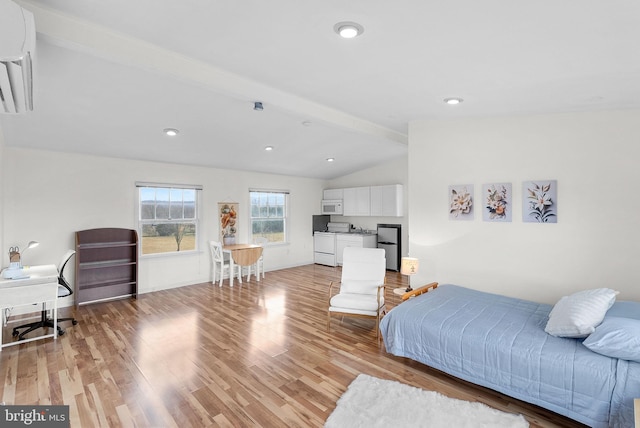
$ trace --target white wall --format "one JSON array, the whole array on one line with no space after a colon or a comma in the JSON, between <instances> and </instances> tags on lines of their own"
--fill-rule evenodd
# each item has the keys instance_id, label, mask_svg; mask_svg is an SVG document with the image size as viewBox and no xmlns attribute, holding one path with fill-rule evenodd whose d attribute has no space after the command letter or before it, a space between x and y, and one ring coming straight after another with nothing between
<instances>
[{"instance_id":1,"label":"white wall","mask_svg":"<svg viewBox=\"0 0 640 428\"><path fill-rule=\"evenodd\" d=\"M4 204L5 206L4 197L4 174L1 172L7 170L4 161L4 137L1 127L0 129L0 248L2 252L7 251L7 262L8 260L8 246L4 246ZM5 263L1 263L0 266L5 266Z\"/></svg>"},{"instance_id":2,"label":"white wall","mask_svg":"<svg viewBox=\"0 0 640 428\"><path fill-rule=\"evenodd\" d=\"M75 247L75 231L103 227L136 228L136 181L203 185L200 253L142 258L139 264L139 293L210 281L210 258L205 242L219 237L217 202L230 201L239 203L240 229L240 241L249 242L248 188L290 190L290 244L265 248L265 270L270 270L313 263L313 249L311 216L320 212L319 196L323 187L323 181L265 174L178 165L116 159L5 147L3 169L1 178L5 183L4 226L3 249L35 239L42 245L27 252L24 262L30 264L57 263L65 250ZM2 265L8 264L8 256L3 250Z\"/></svg>"},{"instance_id":3,"label":"white wall","mask_svg":"<svg viewBox=\"0 0 640 428\"><path fill-rule=\"evenodd\" d=\"M402 256L407 255L408 249L408 207L407 203L408 181L407 158L403 157L375 167L370 168L348 175L337 178L328 182L325 188L339 188L397 184L402 184L404 191L403 201L404 207L404 217L372 217L350 216L332 216L332 221L343 222L349 222L355 226L365 229L375 230L378 223L391 224L401 224L402 228Z\"/></svg>"},{"instance_id":4,"label":"white wall","mask_svg":"<svg viewBox=\"0 0 640 428\"><path fill-rule=\"evenodd\" d=\"M421 259L420 272L412 282L413 286L434 280L553 304L559 297L578 290L607 286L621 291L618 298L640 300L640 226L640 199L635 193L636 184L640 181L640 110L467 120L417 121L410 124L409 167L409 203L410 252ZM522 181L558 179L558 224L522 223ZM510 224L482 222L483 200L480 189L484 183L511 182L513 186L513 220ZM475 220L470 222L448 220L448 185L475 184Z\"/></svg>"}]
</instances>

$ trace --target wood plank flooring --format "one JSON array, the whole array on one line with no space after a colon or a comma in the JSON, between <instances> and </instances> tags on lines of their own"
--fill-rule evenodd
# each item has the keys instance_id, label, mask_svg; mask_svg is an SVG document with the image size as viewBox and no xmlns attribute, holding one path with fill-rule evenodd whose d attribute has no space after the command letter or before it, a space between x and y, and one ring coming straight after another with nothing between
<instances>
[{"instance_id":1,"label":"wood plank flooring","mask_svg":"<svg viewBox=\"0 0 640 428\"><path fill-rule=\"evenodd\" d=\"M456 379L418 363L385 353L383 344L375 339L374 320L333 318L330 331L325 330L329 281L339 281L340 269L317 265L309 265L267 273L265 280L229 286L226 280L222 288L206 283L140 295L137 300L129 299L62 309L60 317L73 313L79 325L64 324L67 333L55 340L46 339L6 348L0 354L0 401L10 404L69 404L72 427L321 427L352 380L360 373L397 381L442 393L451 397L484 403L504 411L524 414L533 427L584 427L578 423L539 408ZM391 289L406 285L406 279L397 273L387 272L387 309L400 302ZM11 339L11 326L4 328L5 341Z\"/></svg>"}]
</instances>

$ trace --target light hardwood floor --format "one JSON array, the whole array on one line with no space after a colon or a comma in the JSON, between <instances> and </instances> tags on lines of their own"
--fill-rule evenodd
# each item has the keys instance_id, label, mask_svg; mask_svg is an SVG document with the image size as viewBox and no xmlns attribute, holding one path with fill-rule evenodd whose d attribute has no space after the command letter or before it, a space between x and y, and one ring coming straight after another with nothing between
<instances>
[{"instance_id":1,"label":"light hardwood floor","mask_svg":"<svg viewBox=\"0 0 640 428\"><path fill-rule=\"evenodd\" d=\"M330 333L325 329L329 280L339 281L340 269L315 265L268 272L261 282L252 281L229 288L227 280L222 288L206 283L140 295L137 300L127 299L61 310L61 317L73 313L79 322L76 326L65 325L66 333L55 341L48 339L6 348L0 353L0 368L4 381L0 385L1 400L7 404L69 404L72 427L206 427L210 426L261 427L320 427L335 407L337 400L359 373L399 381L456 398L481 402L504 411L524 414L533 427L584 427L578 423L539 408L456 379L418 363L385 353L383 344L375 341L374 321L363 319L333 319ZM390 290L398 286L406 286L406 279L395 272L387 272L387 308L393 307L399 300ZM10 323L3 335L11 338Z\"/></svg>"}]
</instances>

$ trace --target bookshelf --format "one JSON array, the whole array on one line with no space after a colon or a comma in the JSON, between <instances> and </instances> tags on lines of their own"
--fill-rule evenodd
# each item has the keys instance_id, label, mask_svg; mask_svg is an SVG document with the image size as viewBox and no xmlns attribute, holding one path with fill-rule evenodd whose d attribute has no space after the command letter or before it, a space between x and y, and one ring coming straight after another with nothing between
<instances>
[{"instance_id":1,"label":"bookshelf","mask_svg":"<svg viewBox=\"0 0 640 428\"><path fill-rule=\"evenodd\" d=\"M80 231L76 231L76 281L75 300L76 306L94 302L127 297L137 298L138 268L138 238L136 230L116 228L101 228Z\"/></svg>"}]
</instances>

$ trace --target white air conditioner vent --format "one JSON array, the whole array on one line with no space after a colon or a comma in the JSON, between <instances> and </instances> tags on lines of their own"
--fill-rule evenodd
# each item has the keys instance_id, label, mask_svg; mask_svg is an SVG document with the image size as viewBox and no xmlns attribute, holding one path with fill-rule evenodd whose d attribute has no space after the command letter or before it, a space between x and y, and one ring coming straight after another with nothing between
<instances>
[{"instance_id":1,"label":"white air conditioner vent","mask_svg":"<svg viewBox=\"0 0 640 428\"><path fill-rule=\"evenodd\" d=\"M36 34L33 14L9 0L0 0L0 103L2 107L0 113L21 113L33 110L33 80L35 56L35 46Z\"/></svg>"}]
</instances>

